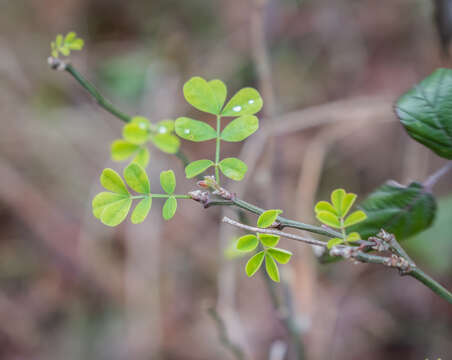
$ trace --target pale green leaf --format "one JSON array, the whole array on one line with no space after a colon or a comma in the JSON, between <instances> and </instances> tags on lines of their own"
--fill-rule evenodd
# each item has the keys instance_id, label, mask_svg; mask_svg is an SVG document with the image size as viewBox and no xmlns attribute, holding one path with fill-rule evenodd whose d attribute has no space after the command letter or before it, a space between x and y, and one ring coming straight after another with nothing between
<instances>
[{"instance_id":1,"label":"pale green leaf","mask_svg":"<svg viewBox=\"0 0 452 360\"><path fill-rule=\"evenodd\" d=\"M119 225L126 217L131 207L132 203L132 199L126 197L125 199L118 201L106 206L105 207L100 216L101 222L106 225L111 227Z\"/></svg>"},{"instance_id":2,"label":"pale green leaf","mask_svg":"<svg viewBox=\"0 0 452 360\"><path fill-rule=\"evenodd\" d=\"M124 170L123 174L126 181L129 186L135 191L139 193L146 194L150 194L150 185L148 177L145 170L141 166L136 163L130 163Z\"/></svg>"},{"instance_id":3,"label":"pale green leaf","mask_svg":"<svg viewBox=\"0 0 452 360\"><path fill-rule=\"evenodd\" d=\"M152 197L148 196L150 197L146 197L139 202L138 203L132 213L131 218L132 223L137 224L143 222L146 218L151 208L152 202Z\"/></svg>"},{"instance_id":4,"label":"pale green leaf","mask_svg":"<svg viewBox=\"0 0 452 360\"><path fill-rule=\"evenodd\" d=\"M152 143L160 150L166 153L173 154L177 153L179 149L180 145L180 139L175 136L169 133L165 134L162 134L152 135L151 138Z\"/></svg>"},{"instance_id":5,"label":"pale green leaf","mask_svg":"<svg viewBox=\"0 0 452 360\"><path fill-rule=\"evenodd\" d=\"M186 176L189 179L194 177L203 172L213 165L214 165L214 162L210 160L204 159L200 160L199 160L192 162L186 166L185 170Z\"/></svg>"},{"instance_id":6,"label":"pale green leaf","mask_svg":"<svg viewBox=\"0 0 452 360\"><path fill-rule=\"evenodd\" d=\"M222 116L233 116L252 115L256 113L261 110L263 103L262 99L259 93L256 89L252 88L243 88L236 93L226 105L222 112Z\"/></svg>"},{"instance_id":7,"label":"pale green leaf","mask_svg":"<svg viewBox=\"0 0 452 360\"><path fill-rule=\"evenodd\" d=\"M321 222L327 225L328 226L336 228L341 228L341 224L340 221L337 216L327 211L321 211L316 214L316 218Z\"/></svg>"},{"instance_id":8,"label":"pale green leaf","mask_svg":"<svg viewBox=\"0 0 452 360\"><path fill-rule=\"evenodd\" d=\"M330 249L334 246L338 245L343 244L344 240L340 238L333 238L329 240L327 244L327 248Z\"/></svg>"},{"instance_id":9,"label":"pale green leaf","mask_svg":"<svg viewBox=\"0 0 452 360\"><path fill-rule=\"evenodd\" d=\"M130 143L130 142L123 140L116 140L112 143L111 148L111 156L114 161L121 161L125 160L130 157L136 152L138 151L139 147L138 145Z\"/></svg>"},{"instance_id":10,"label":"pale green leaf","mask_svg":"<svg viewBox=\"0 0 452 360\"><path fill-rule=\"evenodd\" d=\"M173 194L175 190L176 184L176 180L174 172L172 170L168 170L166 171L162 171L160 174L160 180L161 186L165 192L169 194Z\"/></svg>"},{"instance_id":11,"label":"pale green leaf","mask_svg":"<svg viewBox=\"0 0 452 360\"><path fill-rule=\"evenodd\" d=\"M284 264L288 263L290 259L293 254L290 251L278 248L271 248L266 251L276 260L276 261L282 264Z\"/></svg>"},{"instance_id":12,"label":"pale green leaf","mask_svg":"<svg viewBox=\"0 0 452 360\"><path fill-rule=\"evenodd\" d=\"M165 220L167 220L171 219L174 215L177 209L177 201L175 197L171 196L165 201L163 208L162 209L162 215Z\"/></svg>"},{"instance_id":13,"label":"pale green leaf","mask_svg":"<svg viewBox=\"0 0 452 360\"><path fill-rule=\"evenodd\" d=\"M129 192L126 187L123 181L118 173L112 169L108 168L107 168L105 169L104 169L100 177L100 181L102 186L107 190L109 190L115 193L129 195Z\"/></svg>"},{"instance_id":14,"label":"pale green leaf","mask_svg":"<svg viewBox=\"0 0 452 360\"><path fill-rule=\"evenodd\" d=\"M272 209L264 212L260 215L257 221L257 226L261 228L266 228L270 226L275 222L277 218L282 212L282 210L276 209Z\"/></svg>"},{"instance_id":15,"label":"pale green leaf","mask_svg":"<svg viewBox=\"0 0 452 360\"><path fill-rule=\"evenodd\" d=\"M143 144L149 140L150 134L149 130L142 124L140 123L131 122L131 123L126 124L123 128L122 134L125 140L131 143L139 145Z\"/></svg>"},{"instance_id":16,"label":"pale green leaf","mask_svg":"<svg viewBox=\"0 0 452 360\"><path fill-rule=\"evenodd\" d=\"M96 218L100 219L102 213L106 206L110 205L118 201L121 201L129 198L129 195L107 192L101 192L94 197L92 201L92 208L93 214Z\"/></svg>"},{"instance_id":17,"label":"pale green leaf","mask_svg":"<svg viewBox=\"0 0 452 360\"><path fill-rule=\"evenodd\" d=\"M184 96L187 102L197 109L201 111L213 114L218 114L220 110L220 107L214 92L208 82L204 79L200 77L193 77L185 83L183 89Z\"/></svg>"},{"instance_id":18,"label":"pale green leaf","mask_svg":"<svg viewBox=\"0 0 452 360\"><path fill-rule=\"evenodd\" d=\"M242 180L248 168L246 164L242 161L236 158L226 158L219 162L219 167L221 171L225 176L234 180L238 181Z\"/></svg>"},{"instance_id":19,"label":"pale green leaf","mask_svg":"<svg viewBox=\"0 0 452 360\"><path fill-rule=\"evenodd\" d=\"M279 241L280 237L280 236L275 235L271 234L263 234L259 233L258 235L259 239L264 246L269 247L273 247L277 245Z\"/></svg>"},{"instance_id":20,"label":"pale green leaf","mask_svg":"<svg viewBox=\"0 0 452 360\"><path fill-rule=\"evenodd\" d=\"M175 125L175 130L177 135L182 138L188 140L196 142L200 142L210 140L216 138L216 132L211 126L204 122L185 117L181 117L176 120Z\"/></svg>"},{"instance_id":21,"label":"pale green leaf","mask_svg":"<svg viewBox=\"0 0 452 360\"><path fill-rule=\"evenodd\" d=\"M343 197L341 207L341 216L344 217L346 216L350 209L353 205L356 199L357 195L352 193L348 193Z\"/></svg>"},{"instance_id":22,"label":"pale green leaf","mask_svg":"<svg viewBox=\"0 0 452 360\"><path fill-rule=\"evenodd\" d=\"M336 210L331 203L330 203L326 201L320 201L316 204L315 209L316 214L317 212L326 211L331 213L335 215L337 215L337 211Z\"/></svg>"},{"instance_id":23,"label":"pale green leaf","mask_svg":"<svg viewBox=\"0 0 452 360\"><path fill-rule=\"evenodd\" d=\"M258 128L259 124L258 118L256 116L248 115L244 115L232 121L225 127L221 133L221 139L225 141L232 142L237 142L241 141L245 139L255 132Z\"/></svg>"},{"instance_id":24,"label":"pale green leaf","mask_svg":"<svg viewBox=\"0 0 452 360\"><path fill-rule=\"evenodd\" d=\"M173 120L163 120L159 122L158 122L156 126L157 126L156 131L159 134L166 134L171 133L174 131L175 121Z\"/></svg>"},{"instance_id":25,"label":"pale green leaf","mask_svg":"<svg viewBox=\"0 0 452 360\"><path fill-rule=\"evenodd\" d=\"M247 263L245 268L247 276L250 277L252 276L258 271L262 264L265 255L265 251L260 251L249 259Z\"/></svg>"},{"instance_id":26,"label":"pale green leaf","mask_svg":"<svg viewBox=\"0 0 452 360\"><path fill-rule=\"evenodd\" d=\"M342 215L342 203L346 193L344 189L335 189L331 194L331 201L339 217L343 216Z\"/></svg>"},{"instance_id":27,"label":"pale green leaf","mask_svg":"<svg viewBox=\"0 0 452 360\"><path fill-rule=\"evenodd\" d=\"M251 234L250 234L242 236L238 239L237 244L237 249L241 251L248 252L254 250L258 245L258 241L256 236Z\"/></svg>"},{"instance_id":28,"label":"pale green leaf","mask_svg":"<svg viewBox=\"0 0 452 360\"><path fill-rule=\"evenodd\" d=\"M367 218L366 214L362 211L360 210L358 210L354 212L347 217L344 222L344 227L347 227L358 223L365 220Z\"/></svg>"},{"instance_id":29,"label":"pale green leaf","mask_svg":"<svg viewBox=\"0 0 452 360\"><path fill-rule=\"evenodd\" d=\"M346 238L347 242L355 242L361 240L360 234L356 232L351 232L353 233L348 234Z\"/></svg>"},{"instance_id":30,"label":"pale green leaf","mask_svg":"<svg viewBox=\"0 0 452 360\"><path fill-rule=\"evenodd\" d=\"M146 168L149 162L150 155L148 149L144 147L143 147L139 149L136 155L133 160L133 162L138 164L139 165L144 168Z\"/></svg>"},{"instance_id":31,"label":"pale green leaf","mask_svg":"<svg viewBox=\"0 0 452 360\"><path fill-rule=\"evenodd\" d=\"M265 258L266 270L268 275L273 281L278 282L280 281L279 271L276 263L272 256L268 253L265 254Z\"/></svg>"}]
</instances>

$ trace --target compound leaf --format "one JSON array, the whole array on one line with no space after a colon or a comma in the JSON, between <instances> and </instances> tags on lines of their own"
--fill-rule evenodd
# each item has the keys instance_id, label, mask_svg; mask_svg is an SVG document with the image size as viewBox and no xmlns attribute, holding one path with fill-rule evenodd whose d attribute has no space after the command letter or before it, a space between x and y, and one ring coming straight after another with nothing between
<instances>
[{"instance_id":1,"label":"compound leaf","mask_svg":"<svg viewBox=\"0 0 452 360\"><path fill-rule=\"evenodd\" d=\"M163 207L162 210L162 215L165 220L167 220L171 219L174 215L177 209L177 201L175 197L174 196L170 196L165 202Z\"/></svg>"},{"instance_id":2,"label":"compound leaf","mask_svg":"<svg viewBox=\"0 0 452 360\"><path fill-rule=\"evenodd\" d=\"M250 277L252 276L258 271L262 264L265 255L265 251L260 251L249 259L247 263L245 268L247 276Z\"/></svg>"},{"instance_id":3,"label":"compound leaf","mask_svg":"<svg viewBox=\"0 0 452 360\"><path fill-rule=\"evenodd\" d=\"M102 186L107 190L109 190L115 193L127 195L129 195L129 192L126 187L123 181L118 173L112 169L108 168L104 169L100 177L100 181Z\"/></svg>"},{"instance_id":4,"label":"compound leaf","mask_svg":"<svg viewBox=\"0 0 452 360\"><path fill-rule=\"evenodd\" d=\"M278 248L270 248L272 249L268 249L267 251L275 260L281 264L285 264L288 263L292 255L292 251L291 253L290 251Z\"/></svg>"},{"instance_id":5,"label":"compound leaf","mask_svg":"<svg viewBox=\"0 0 452 360\"><path fill-rule=\"evenodd\" d=\"M227 158L220 161L219 166L219 167L221 171L225 176L234 180L238 181L242 180L248 168L246 164L242 161L236 158Z\"/></svg>"},{"instance_id":6,"label":"compound leaf","mask_svg":"<svg viewBox=\"0 0 452 360\"><path fill-rule=\"evenodd\" d=\"M257 226L261 228L266 228L270 226L275 222L277 218L282 212L282 210L276 209L272 209L270 210L264 211L259 217L257 221Z\"/></svg>"},{"instance_id":7,"label":"compound leaf","mask_svg":"<svg viewBox=\"0 0 452 360\"><path fill-rule=\"evenodd\" d=\"M279 271L276 263L274 259L270 253L266 253L265 256L266 270L268 275L273 281L278 282L280 281Z\"/></svg>"},{"instance_id":8,"label":"compound leaf","mask_svg":"<svg viewBox=\"0 0 452 360\"><path fill-rule=\"evenodd\" d=\"M232 97L225 107L222 112L222 116L233 116L252 115L256 113L261 110L263 103L262 99L259 93L256 89L247 87L240 90Z\"/></svg>"},{"instance_id":9,"label":"compound leaf","mask_svg":"<svg viewBox=\"0 0 452 360\"><path fill-rule=\"evenodd\" d=\"M430 149L440 156L452 160L452 70L443 68L436 70L419 84L414 87L399 98L396 104L396 112L402 124L410 136Z\"/></svg>"},{"instance_id":10,"label":"compound leaf","mask_svg":"<svg viewBox=\"0 0 452 360\"><path fill-rule=\"evenodd\" d=\"M213 165L214 165L214 162L210 160L204 159L200 160L199 160L189 163L185 168L186 177L189 179L194 177L203 172Z\"/></svg>"},{"instance_id":11,"label":"compound leaf","mask_svg":"<svg viewBox=\"0 0 452 360\"><path fill-rule=\"evenodd\" d=\"M256 236L251 234L250 234L242 236L238 239L237 244L237 249L241 251L248 252L254 250L258 245L258 241Z\"/></svg>"},{"instance_id":12,"label":"compound leaf","mask_svg":"<svg viewBox=\"0 0 452 360\"><path fill-rule=\"evenodd\" d=\"M209 125L201 121L200 121L185 117L181 117L176 120L175 125L175 130L177 135L182 138L188 140L196 142L200 142L210 140L216 138L216 131Z\"/></svg>"},{"instance_id":13,"label":"compound leaf","mask_svg":"<svg viewBox=\"0 0 452 360\"><path fill-rule=\"evenodd\" d=\"M133 211L131 216L131 220L133 224L137 224L143 222L146 218L151 208L152 202L152 197L148 196L150 197L146 197L139 202L138 203Z\"/></svg>"},{"instance_id":14,"label":"compound leaf","mask_svg":"<svg viewBox=\"0 0 452 360\"><path fill-rule=\"evenodd\" d=\"M124 170L123 174L126 181L129 186L135 191L139 193L146 194L150 194L150 185L148 177L145 171L141 166L136 163L130 163Z\"/></svg>"},{"instance_id":15,"label":"compound leaf","mask_svg":"<svg viewBox=\"0 0 452 360\"><path fill-rule=\"evenodd\" d=\"M160 174L160 180L161 186L166 193L169 194L173 194L175 190L176 184L176 180L174 172L172 170L168 170L166 171L162 171Z\"/></svg>"},{"instance_id":16,"label":"compound leaf","mask_svg":"<svg viewBox=\"0 0 452 360\"><path fill-rule=\"evenodd\" d=\"M390 180L375 191L359 206L367 215L367 219L362 222L351 227L347 230L357 232L365 239L376 234L382 229L395 235L398 240L402 240L428 228L432 224L436 211L436 201L432 194L425 189L421 183L414 182L407 186L403 186Z\"/></svg>"}]
</instances>

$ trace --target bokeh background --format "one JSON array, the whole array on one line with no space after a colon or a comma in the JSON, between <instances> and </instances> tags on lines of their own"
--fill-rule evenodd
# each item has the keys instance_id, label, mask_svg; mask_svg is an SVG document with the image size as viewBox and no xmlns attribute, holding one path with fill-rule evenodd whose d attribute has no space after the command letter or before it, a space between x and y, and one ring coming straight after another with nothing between
<instances>
[{"instance_id":1,"label":"bokeh background","mask_svg":"<svg viewBox=\"0 0 452 360\"><path fill-rule=\"evenodd\" d=\"M235 143L223 147L223 154L243 157L251 169L243 183L227 185L246 200L266 208L283 208L287 217L313 223L313 204L339 186L357 193L361 199L389 178L405 184L413 180L421 181L445 162L406 136L391 108L399 95L439 66L446 66L433 18L434 2L425 0L150 0L0 0L0 359L73 360L85 359L186 360L238 359L221 337L224 324L229 340L243 352L245 359L449 359L452 353L452 307L411 278L400 278L396 272L377 266L342 263L319 265L310 247L283 242L295 253L290 266L282 266L283 283L270 287L261 273L249 280L244 273L245 259L232 257L227 245L240 233L219 223L222 215L236 216L232 211L216 208L204 209L193 201L183 201L174 219L164 223L156 200L148 220L139 226L127 221L116 229L107 228L91 216L90 201L99 188L98 177L104 167L123 168L109 159L110 142L120 137L122 123L97 105L67 73L50 70L47 65L51 42L57 34L73 30L86 40L83 52L71 54L71 62L124 112L147 116L153 121L186 115L209 120L186 104L181 91L184 82L194 75L225 80L231 93L246 85L260 88L266 105L261 113L261 135L253 135L244 146ZM433 190L439 199L439 210L433 228L404 243L417 262L447 287L452 288L451 176L444 177ZM151 149L150 175L155 188L159 171L174 168L181 191L194 190L196 183L185 179L178 159ZM213 153L212 143L199 144L182 142L191 160ZM287 317L299 331L298 342L284 324ZM303 347L303 357L297 356L296 345ZM275 309L272 294L281 300Z\"/></svg>"}]
</instances>

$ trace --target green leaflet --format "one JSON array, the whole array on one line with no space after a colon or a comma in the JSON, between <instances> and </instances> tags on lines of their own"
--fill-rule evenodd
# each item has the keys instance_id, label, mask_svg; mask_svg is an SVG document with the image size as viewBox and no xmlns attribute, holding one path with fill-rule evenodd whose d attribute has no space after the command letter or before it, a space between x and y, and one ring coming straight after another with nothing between
<instances>
[{"instance_id":1,"label":"green leaflet","mask_svg":"<svg viewBox=\"0 0 452 360\"><path fill-rule=\"evenodd\" d=\"M412 138L429 148L438 155L448 159L452 159L452 119L451 115L452 103L452 70L442 68L436 70L429 76L398 99L395 109L398 117L408 133Z\"/></svg>"},{"instance_id":2,"label":"green leaflet","mask_svg":"<svg viewBox=\"0 0 452 360\"><path fill-rule=\"evenodd\" d=\"M270 226L275 222L277 218L282 212L282 210L275 209L271 209L264 212L260 215L257 221L257 226L261 228L266 228Z\"/></svg>"},{"instance_id":3,"label":"green leaflet","mask_svg":"<svg viewBox=\"0 0 452 360\"><path fill-rule=\"evenodd\" d=\"M107 190L109 190L115 193L127 195L129 195L129 192L126 187L123 181L117 172L112 169L108 168L104 169L100 177L100 181L102 186Z\"/></svg>"},{"instance_id":4,"label":"green leaflet","mask_svg":"<svg viewBox=\"0 0 452 360\"><path fill-rule=\"evenodd\" d=\"M366 220L349 228L350 231L356 231L365 239L376 234L382 229L395 235L398 240L402 240L430 227L434 219L436 211L436 201L432 194L425 190L421 183L414 182L407 186L401 185L393 181L389 181L373 192L359 207L366 212L367 216Z\"/></svg>"},{"instance_id":5,"label":"green leaflet","mask_svg":"<svg viewBox=\"0 0 452 360\"><path fill-rule=\"evenodd\" d=\"M177 135L182 138L188 140L196 142L200 142L210 140L216 138L216 131L209 125L201 121L200 121L185 117L181 117L176 120L175 125L175 130Z\"/></svg>"},{"instance_id":6,"label":"green leaflet","mask_svg":"<svg viewBox=\"0 0 452 360\"><path fill-rule=\"evenodd\" d=\"M111 156L114 161L121 161L125 160L130 157L141 148L137 145L124 140L116 140L112 143L111 148Z\"/></svg>"},{"instance_id":7,"label":"green leaflet","mask_svg":"<svg viewBox=\"0 0 452 360\"><path fill-rule=\"evenodd\" d=\"M132 212L131 219L132 223L137 224L143 222L146 218L151 208L152 202L152 198L150 197L145 197L145 198L138 202L138 203L135 207L134 211Z\"/></svg>"},{"instance_id":8,"label":"green leaflet","mask_svg":"<svg viewBox=\"0 0 452 360\"><path fill-rule=\"evenodd\" d=\"M166 193L169 194L173 194L175 190L176 184L176 180L174 172L172 170L169 170L161 172L160 176L160 180L161 186Z\"/></svg>"},{"instance_id":9,"label":"green leaflet","mask_svg":"<svg viewBox=\"0 0 452 360\"><path fill-rule=\"evenodd\" d=\"M267 250L268 254L270 254L275 260L281 264L287 264L289 261L292 255L293 254L289 251L283 249L277 248L272 248Z\"/></svg>"},{"instance_id":10,"label":"green leaflet","mask_svg":"<svg viewBox=\"0 0 452 360\"><path fill-rule=\"evenodd\" d=\"M150 139L152 142L157 148L163 152L170 154L175 154L179 150L180 144L180 139L175 136L171 134L167 133L163 134L151 135Z\"/></svg>"},{"instance_id":11,"label":"green leaflet","mask_svg":"<svg viewBox=\"0 0 452 360\"><path fill-rule=\"evenodd\" d=\"M234 95L224 108L221 114L223 116L233 116L252 115L256 113L261 110L263 103L262 99L258 91L253 88L246 87L240 90Z\"/></svg>"},{"instance_id":12,"label":"green leaflet","mask_svg":"<svg viewBox=\"0 0 452 360\"><path fill-rule=\"evenodd\" d=\"M126 217L129 211L133 201L129 198L125 198L121 200L112 203L107 206L105 206L100 216L101 222L106 225L112 227L119 225Z\"/></svg>"},{"instance_id":13,"label":"green leaflet","mask_svg":"<svg viewBox=\"0 0 452 360\"><path fill-rule=\"evenodd\" d=\"M259 269L262 265L265 254L265 252L264 251L260 251L248 260L245 269L247 276L250 277L254 275Z\"/></svg>"},{"instance_id":14,"label":"green leaflet","mask_svg":"<svg viewBox=\"0 0 452 360\"><path fill-rule=\"evenodd\" d=\"M136 154L135 158L134 156L133 162L138 164L139 165L144 168L148 165L150 156L149 151L147 148L142 148L144 147L140 148Z\"/></svg>"},{"instance_id":15,"label":"green leaflet","mask_svg":"<svg viewBox=\"0 0 452 360\"><path fill-rule=\"evenodd\" d=\"M258 234L258 237L262 244L263 245L267 247L273 247L277 245L279 241L280 237L280 236L275 235L271 234L260 234L262 233Z\"/></svg>"},{"instance_id":16,"label":"green leaflet","mask_svg":"<svg viewBox=\"0 0 452 360\"><path fill-rule=\"evenodd\" d=\"M276 263L274 259L271 254L268 251L265 255L266 270L268 275L273 281L278 282L280 281L279 271Z\"/></svg>"},{"instance_id":17,"label":"green leaflet","mask_svg":"<svg viewBox=\"0 0 452 360\"><path fill-rule=\"evenodd\" d=\"M210 167L214 165L214 162L210 160L204 159L203 160L199 160L192 162L186 166L185 170L186 176L189 179L194 177L202 173Z\"/></svg>"},{"instance_id":18,"label":"green leaflet","mask_svg":"<svg viewBox=\"0 0 452 360\"><path fill-rule=\"evenodd\" d=\"M146 173L142 167L136 163L130 163L124 170L123 174L126 181L129 186L135 191L142 194L150 194L150 185L148 177Z\"/></svg>"},{"instance_id":19,"label":"green leaflet","mask_svg":"<svg viewBox=\"0 0 452 360\"><path fill-rule=\"evenodd\" d=\"M208 83L206 80L200 77L193 77L185 83L183 89L184 96L187 102L197 109L201 111L213 114L219 114L220 112L226 96L226 86L219 80L214 80Z\"/></svg>"},{"instance_id":20,"label":"green leaflet","mask_svg":"<svg viewBox=\"0 0 452 360\"><path fill-rule=\"evenodd\" d=\"M250 115L244 115L232 121L225 127L221 133L221 139L225 141L232 142L237 142L241 141L245 139L251 135L257 130L259 126L259 122L257 117Z\"/></svg>"},{"instance_id":21,"label":"green leaflet","mask_svg":"<svg viewBox=\"0 0 452 360\"><path fill-rule=\"evenodd\" d=\"M219 164L219 167L222 173L227 177L237 181L242 180L247 170L247 165L242 161L236 158L228 158L221 160Z\"/></svg>"},{"instance_id":22,"label":"green leaflet","mask_svg":"<svg viewBox=\"0 0 452 360\"><path fill-rule=\"evenodd\" d=\"M149 140L150 134L149 130L146 127L139 123L132 123L134 122L127 124L123 127L123 132L122 134L124 139L129 142L133 144L141 145L145 143Z\"/></svg>"},{"instance_id":23,"label":"green leaflet","mask_svg":"<svg viewBox=\"0 0 452 360\"><path fill-rule=\"evenodd\" d=\"M258 245L258 240L256 236L251 234L250 234L242 236L238 239L237 244L237 250L239 250L245 252L249 252L254 250Z\"/></svg>"},{"instance_id":24,"label":"green leaflet","mask_svg":"<svg viewBox=\"0 0 452 360\"><path fill-rule=\"evenodd\" d=\"M163 208L162 209L162 215L165 220L167 220L171 219L174 215L177 209L177 201L175 197L171 196L165 201Z\"/></svg>"}]
</instances>

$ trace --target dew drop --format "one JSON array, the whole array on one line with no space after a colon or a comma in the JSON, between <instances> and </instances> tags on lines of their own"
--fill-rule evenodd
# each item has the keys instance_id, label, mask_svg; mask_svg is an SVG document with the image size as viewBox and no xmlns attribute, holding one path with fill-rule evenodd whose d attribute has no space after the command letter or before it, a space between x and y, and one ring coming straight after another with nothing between
<instances>
[{"instance_id":1,"label":"dew drop","mask_svg":"<svg viewBox=\"0 0 452 360\"><path fill-rule=\"evenodd\" d=\"M240 106L235 106L233 109L233 111L238 112L242 110L242 107Z\"/></svg>"},{"instance_id":2,"label":"dew drop","mask_svg":"<svg viewBox=\"0 0 452 360\"><path fill-rule=\"evenodd\" d=\"M146 128L146 124L142 123L139 123L139 128L145 130Z\"/></svg>"},{"instance_id":3,"label":"dew drop","mask_svg":"<svg viewBox=\"0 0 452 360\"><path fill-rule=\"evenodd\" d=\"M167 130L164 126L160 126L162 127L159 127L158 132L161 134L163 134L167 132Z\"/></svg>"},{"instance_id":4,"label":"dew drop","mask_svg":"<svg viewBox=\"0 0 452 360\"><path fill-rule=\"evenodd\" d=\"M248 104L253 104L255 101L251 99L251 100L248 101Z\"/></svg>"},{"instance_id":5,"label":"dew drop","mask_svg":"<svg viewBox=\"0 0 452 360\"><path fill-rule=\"evenodd\" d=\"M185 129L184 132L185 134L189 134L190 133L190 129Z\"/></svg>"}]
</instances>

